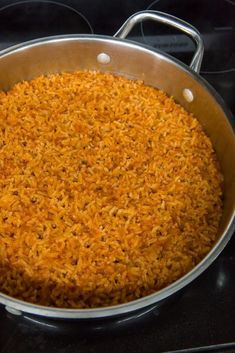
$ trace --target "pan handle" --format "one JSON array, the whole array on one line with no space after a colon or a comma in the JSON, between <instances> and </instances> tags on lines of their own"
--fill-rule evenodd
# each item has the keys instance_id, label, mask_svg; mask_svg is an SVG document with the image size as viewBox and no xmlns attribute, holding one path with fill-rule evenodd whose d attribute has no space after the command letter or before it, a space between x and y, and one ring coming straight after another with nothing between
<instances>
[{"instance_id":1,"label":"pan handle","mask_svg":"<svg viewBox=\"0 0 235 353\"><path fill-rule=\"evenodd\" d=\"M186 22L178 18L168 14L157 11L140 11L129 17L121 27L113 36L124 39L129 33L136 24L143 21L150 20L162 23L167 25L178 29L189 36L195 41L196 45L196 50L194 55L190 64L190 68L197 73L199 73L204 52L204 46L203 41L198 30L194 27Z\"/></svg>"}]
</instances>

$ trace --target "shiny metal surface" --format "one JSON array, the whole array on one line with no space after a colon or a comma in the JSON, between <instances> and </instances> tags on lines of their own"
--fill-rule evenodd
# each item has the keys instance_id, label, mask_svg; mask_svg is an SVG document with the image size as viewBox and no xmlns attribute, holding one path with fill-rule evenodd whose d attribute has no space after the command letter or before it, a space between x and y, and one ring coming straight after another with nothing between
<instances>
[{"instance_id":1,"label":"shiny metal surface","mask_svg":"<svg viewBox=\"0 0 235 353\"><path fill-rule=\"evenodd\" d=\"M25 312L49 317L62 318L78 318L83 319L107 317L115 315L120 315L147 307L153 304L157 307L161 307L166 299L176 293L200 275L216 258L232 236L235 226L234 220L235 212L235 170L233 166L235 158L235 137L232 125L232 119L222 100L208 84L189 68L171 57L147 47L135 44L126 40L100 36L83 36L69 35L39 39L8 49L0 53L0 89L7 90L14 84L22 80L29 80L39 75L81 69L106 71L116 74L123 75L129 78L144 80L145 84L150 85L164 90L189 111L193 113L201 123L212 141L218 157L224 177L224 212L216 244L209 254L190 272L169 286L149 296L124 304L110 307L93 309L70 309L50 308L24 302L0 293L0 302L9 307ZM185 100L183 92L186 88L192 91L195 100L189 103ZM101 53L106 53L110 58L110 62L101 63L96 57Z\"/></svg>"},{"instance_id":2,"label":"shiny metal surface","mask_svg":"<svg viewBox=\"0 0 235 353\"><path fill-rule=\"evenodd\" d=\"M190 68L199 74L204 51L204 47L202 39L197 29L188 23L182 20L171 15L156 11L142 11L132 15L130 18L129 17L119 30L115 33L114 37L125 39L130 32L136 24L144 21L149 20L161 23L178 29L184 33L188 35L195 41L196 45L196 51L190 64Z\"/></svg>"}]
</instances>

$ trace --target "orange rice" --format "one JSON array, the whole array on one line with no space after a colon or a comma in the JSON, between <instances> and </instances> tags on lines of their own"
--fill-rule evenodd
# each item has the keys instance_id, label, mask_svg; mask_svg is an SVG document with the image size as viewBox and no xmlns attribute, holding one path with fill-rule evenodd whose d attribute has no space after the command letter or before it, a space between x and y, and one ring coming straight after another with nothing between
<instances>
[{"instance_id":1,"label":"orange rice","mask_svg":"<svg viewBox=\"0 0 235 353\"><path fill-rule=\"evenodd\" d=\"M101 307L130 301L152 293L168 285L192 269L209 251L215 242L222 210L221 192L222 178L211 142L196 119L162 91L146 86L141 81L133 81L106 73L80 71L39 77L29 82L17 83L8 93L0 92L0 291L29 302L58 307L75 308Z\"/></svg>"}]
</instances>

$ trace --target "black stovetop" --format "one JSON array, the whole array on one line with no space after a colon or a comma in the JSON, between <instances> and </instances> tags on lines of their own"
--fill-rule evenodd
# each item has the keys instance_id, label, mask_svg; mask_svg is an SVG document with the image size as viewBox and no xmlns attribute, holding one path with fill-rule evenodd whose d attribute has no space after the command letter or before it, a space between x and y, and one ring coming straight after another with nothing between
<instances>
[{"instance_id":1,"label":"black stovetop","mask_svg":"<svg viewBox=\"0 0 235 353\"><path fill-rule=\"evenodd\" d=\"M180 297L159 313L156 309L112 321L78 322L58 322L51 320L44 321L32 316L15 316L6 312L4 307L0 305L0 353L26 353L30 352L61 353L127 352L132 353L183 352L235 352L235 237L233 237L225 249L211 267L189 286L184 291ZM66 33L94 33L112 35L132 13L149 8L153 10L165 11L189 21L201 31L205 44L206 52L202 67L202 76L210 82L222 96L235 115L235 0L217 0L213 1L209 0L134 0L121 0L117 1L103 0L94 0L22 1L15 5L13 0L0 0L0 49L30 39L50 35ZM193 54L194 46L186 37L167 28L146 23L142 26L137 26L131 35L131 39L146 43L164 50L188 63Z\"/></svg>"}]
</instances>

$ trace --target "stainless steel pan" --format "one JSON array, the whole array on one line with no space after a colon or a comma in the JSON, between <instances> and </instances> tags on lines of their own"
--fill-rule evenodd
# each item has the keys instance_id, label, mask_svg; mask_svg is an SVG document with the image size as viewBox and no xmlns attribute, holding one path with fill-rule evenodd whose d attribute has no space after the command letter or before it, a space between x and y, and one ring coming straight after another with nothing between
<instances>
[{"instance_id":1,"label":"stainless steel pan","mask_svg":"<svg viewBox=\"0 0 235 353\"><path fill-rule=\"evenodd\" d=\"M109 37L94 35L70 35L45 38L31 41L8 49L0 53L0 89L7 90L15 83L22 80L29 80L38 75L72 70L87 69L105 71L135 79L142 79L146 84L162 89L170 95L187 110L196 116L213 142L225 178L224 185L224 210L219 232L218 241L208 255L190 272L172 284L156 293L128 303L105 308L89 309L72 309L52 308L28 303L0 293L0 303L4 304L8 310L16 314L24 312L55 318L79 318L83 319L107 317L115 315L120 315L153 305L159 306L174 294L178 292L202 273L215 259L220 253L232 235L235 227L235 166L235 139L232 118L224 103L217 93L198 75L203 55L203 44L199 32L193 27L181 20L169 15L158 12L142 11L130 17L113 37ZM196 51L189 68L177 60L152 48L129 41L124 39L137 22L151 20L175 27L193 38L196 44Z\"/></svg>"}]
</instances>

